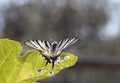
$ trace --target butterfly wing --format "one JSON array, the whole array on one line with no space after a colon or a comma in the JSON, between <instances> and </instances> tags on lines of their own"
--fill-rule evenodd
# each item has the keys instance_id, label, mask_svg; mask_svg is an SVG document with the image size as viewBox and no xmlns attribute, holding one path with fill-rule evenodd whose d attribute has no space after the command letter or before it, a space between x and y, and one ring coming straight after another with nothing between
<instances>
[{"instance_id":1,"label":"butterfly wing","mask_svg":"<svg viewBox=\"0 0 120 83\"><path fill-rule=\"evenodd\" d=\"M47 61L46 64L47 65L48 63L52 63L52 69L54 68L54 62L57 58L59 55L60 57L60 55L65 48L66 48L77 41L79 39L73 38L69 38L62 40L59 42L55 42L55 41L52 43L48 42L48 41L34 40L30 40L25 42L26 45L35 49L41 51L41 52ZM52 62L51 61L52 59Z\"/></svg>"},{"instance_id":2,"label":"butterfly wing","mask_svg":"<svg viewBox=\"0 0 120 83\"><path fill-rule=\"evenodd\" d=\"M79 39L75 38L66 38L68 39L61 40L58 44L55 50L55 54L58 55L66 48L72 44L73 44Z\"/></svg>"},{"instance_id":3,"label":"butterfly wing","mask_svg":"<svg viewBox=\"0 0 120 83\"><path fill-rule=\"evenodd\" d=\"M30 41L26 41L25 44L28 46L33 48L42 52L46 51L51 48L51 43L47 41L35 40L28 40Z\"/></svg>"},{"instance_id":4,"label":"butterfly wing","mask_svg":"<svg viewBox=\"0 0 120 83\"><path fill-rule=\"evenodd\" d=\"M67 38L69 39L65 39L63 44L60 48L63 50L69 46L75 43L78 39L76 38Z\"/></svg>"}]
</instances>

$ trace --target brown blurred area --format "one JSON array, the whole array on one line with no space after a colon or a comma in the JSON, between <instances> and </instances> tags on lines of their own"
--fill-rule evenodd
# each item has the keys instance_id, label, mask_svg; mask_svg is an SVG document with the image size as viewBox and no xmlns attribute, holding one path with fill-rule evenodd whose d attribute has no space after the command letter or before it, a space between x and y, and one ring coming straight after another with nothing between
<instances>
[{"instance_id":1,"label":"brown blurred area","mask_svg":"<svg viewBox=\"0 0 120 83\"><path fill-rule=\"evenodd\" d=\"M49 40L56 40L58 41L65 38L73 37L77 37L79 40L78 42L67 49L66 48L65 52L69 52L79 57L79 59L77 63L74 67L69 68L62 71L60 73L53 77L41 80L40 83L120 83L120 38L119 36L115 38L108 38L103 40L104 36L102 32L100 32L104 27L102 26L106 25L110 18L108 14L110 12L106 12L107 0L33 0L24 0L27 2L24 4L19 4L19 2L14 2L14 0L10 0L13 1L9 3L7 7L5 7L4 12L1 8L0 10L0 14L4 19L4 25L1 32L2 33L0 37L3 38L8 38L21 42L24 48L23 53L28 49L30 49L25 46L24 46L23 42L30 39Z\"/></svg>"}]
</instances>

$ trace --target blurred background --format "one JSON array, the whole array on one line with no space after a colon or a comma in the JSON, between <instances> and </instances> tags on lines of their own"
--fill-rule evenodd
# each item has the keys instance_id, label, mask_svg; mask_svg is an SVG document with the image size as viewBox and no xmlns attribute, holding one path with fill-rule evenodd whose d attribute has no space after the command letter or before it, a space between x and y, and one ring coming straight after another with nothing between
<instances>
[{"instance_id":1,"label":"blurred background","mask_svg":"<svg viewBox=\"0 0 120 83\"><path fill-rule=\"evenodd\" d=\"M79 57L79 59L77 63L74 67L69 68L62 71L60 73L53 77L41 80L40 83L120 83L120 0L0 0L0 38L8 38L21 42L24 48L23 53L27 51L29 48L24 45L23 42L30 39L49 40L56 40L58 41L65 38L77 37L79 40L78 42L67 49L66 48L65 52L69 52Z\"/></svg>"}]
</instances>

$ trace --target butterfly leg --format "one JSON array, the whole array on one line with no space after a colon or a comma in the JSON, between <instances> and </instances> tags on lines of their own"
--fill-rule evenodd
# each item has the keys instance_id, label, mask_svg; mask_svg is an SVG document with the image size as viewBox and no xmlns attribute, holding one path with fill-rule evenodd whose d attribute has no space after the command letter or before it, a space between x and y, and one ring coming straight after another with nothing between
<instances>
[{"instance_id":1,"label":"butterfly leg","mask_svg":"<svg viewBox=\"0 0 120 83\"><path fill-rule=\"evenodd\" d=\"M46 61L47 61L46 63L46 67L48 63L51 63L50 59L44 55L42 56L44 56Z\"/></svg>"},{"instance_id":2,"label":"butterfly leg","mask_svg":"<svg viewBox=\"0 0 120 83\"><path fill-rule=\"evenodd\" d=\"M54 67L54 63L55 59L53 59L52 62L52 71Z\"/></svg>"},{"instance_id":3,"label":"butterfly leg","mask_svg":"<svg viewBox=\"0 0 120 83\"><path fill-rule=\"evenodd\" d=\"M52 62L51 60L52 68L53 69L54 68L54 64L55 60L57 60L58 57L51 58Z\"/></svg>"},{"instance_id":4,"label":"butterfly leg","mask_svg":"<svg viewBox=\"0 0 120 83\"><path fill-rule=\"evenodd\" d=\"M50 58L46 58L47 62L46 63L46 67L48 63L51 63L49 59Z\"/></svg>"}]
</instances>

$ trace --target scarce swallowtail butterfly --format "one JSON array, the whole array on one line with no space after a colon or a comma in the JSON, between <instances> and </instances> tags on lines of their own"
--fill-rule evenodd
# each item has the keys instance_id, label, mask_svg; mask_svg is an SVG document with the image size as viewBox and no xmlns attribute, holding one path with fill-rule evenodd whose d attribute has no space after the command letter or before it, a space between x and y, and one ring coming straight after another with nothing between
<instances>
[{"instance_id":1,"label":"scarce swallowtail butterfly","mask_svg":"<svg viewBox=\"0 0 120 83\"><path fill-rule=\"evenodd\" d=\"M25 41L25 43L26 45L35 49L41 52L42 54L45 58L47 60L46 65L49 63L53 64L52 65L52 70L54 67L54 63L56 59L57 61L57 59L61 54L63 50L69 46L74 43L79 39L76 38L68 38L63 40L56 42L58 41L49 42L49 41L35 40L31 40Z\"/></svg>"}]
</instances>

